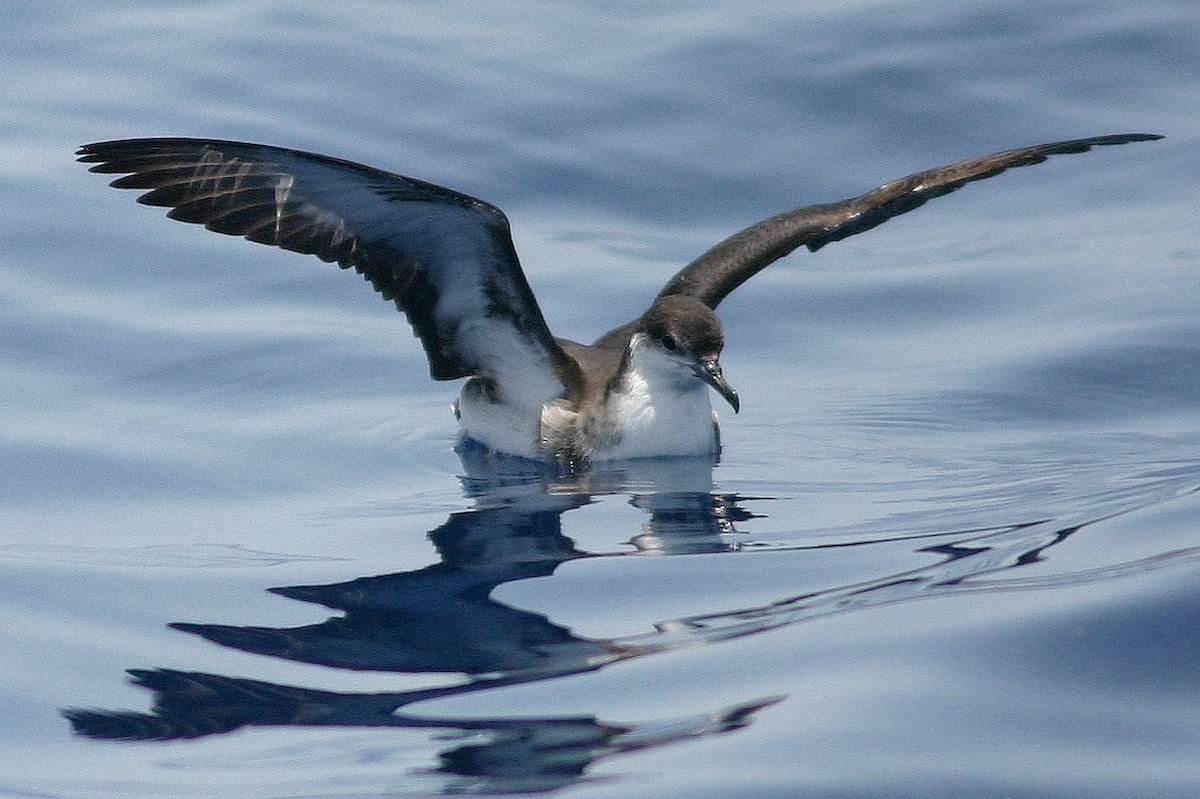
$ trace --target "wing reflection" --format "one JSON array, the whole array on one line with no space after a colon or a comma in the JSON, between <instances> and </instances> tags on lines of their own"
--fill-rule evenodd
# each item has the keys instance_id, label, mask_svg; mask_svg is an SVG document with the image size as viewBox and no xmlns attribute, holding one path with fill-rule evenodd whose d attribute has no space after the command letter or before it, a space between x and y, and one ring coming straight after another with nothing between
<instances>
[{"instance_id":1,"label":"wing reflection","mask_svg":"<svg viewBox=\"0 0 1200 799\"><path fill-rule=\"evenodd\" d=\"M546 497L559 507L532 509L504 506L457 514L429 534L442 561L421 570L355 579L346 583L271 588L272 593L338 610L345 614L316 625L285 629L178 623L171 626L244 651L341 668L407 672L459 672L472 675L537 669L549 665L606 659L613 651L606 644L579 637L540 614L508 606L491 598L492 591L502 583L550 575L565 561L583 556L560 531L560 514L583 503L585 497Z\"/></svg>"},{"instance_id":2,"label":"wing reflection","mask_svg":"<svg viewBox=\"0 0 1200 799\"><path fill-rule=\"evenodd\" d=\"M128 741L164 741L192 739L251 726L278 726L434 729L484 734L440 753L438 767L423 772L423 779L446 793L524 793L554 790L586 779L585 770L601 758L739 729L749 724L754 712L779 700L774 698L721 709L710 714L639 724L605 723L593 717L458 719L409 716L400 711L408 704L444 695L488 688L494 685L474 684L439 690L361 694L328 692L204 673L160 669L130 671L135 684L155 691L155 704L151 713L69 710L65 713L76 732L93 738Z\"/></svg>"}]
</instances>

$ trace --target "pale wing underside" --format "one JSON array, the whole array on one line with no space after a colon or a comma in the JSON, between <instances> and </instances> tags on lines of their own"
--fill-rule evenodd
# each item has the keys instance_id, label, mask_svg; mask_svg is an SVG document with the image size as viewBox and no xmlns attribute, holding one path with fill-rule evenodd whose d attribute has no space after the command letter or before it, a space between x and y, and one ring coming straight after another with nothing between
<instances>
[{"instance_id":1,"label":"pale wing underside","mask_svg":"<svg viewBox=\"0 0 1200 799\"><path fill-rule=\"evenodd\" d=\"M868 193L838 202L805 206L762 221L733 235L714 246L675 275L660 293L660 297L675 294L692 296L715 308L723 298L763 268L801 246L815 251L827 244L870 229L893 217L918 207L934 198L951 192L970 182L994 176L1010 168L1040 163L1052 155L1086 152L1090 147L1160 139L1156 134L1123 134L1057 142L999 152L924 171L887 183Z\"/></svg>"},{"instance_id":2,"label":"pale wing underside","mask_svg":"<svg viewBox=\"0 0 1200 799\"><path fill-rule=\"evenodd\" d=\"M123 174L111 186L150 190L137 199L143 204L168 207L170 218L204 225L208 229L307 254L354 269L404 312L424 347L434 379L452 379L475 375L489 379L506 396L557 395L574 388L578 367L554 341L520 267L504 213L489 204L442 187L346 161L310 153L246 143L175 138L115 141L84 145L77 154L94 172Z\"/></svg>"}]
</instances>

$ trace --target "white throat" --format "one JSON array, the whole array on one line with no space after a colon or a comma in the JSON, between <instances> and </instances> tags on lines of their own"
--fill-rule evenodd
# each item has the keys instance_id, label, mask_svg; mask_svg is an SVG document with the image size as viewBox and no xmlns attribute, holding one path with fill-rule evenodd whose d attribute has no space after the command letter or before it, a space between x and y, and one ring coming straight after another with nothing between
<instances>
[{"instance_id":1,"label":"white throat","mask_svg":"<svg viewBox=\"0 0 1200 799\"><path fill-rule=\"evenodd\" d=\"M630 359L624 382L608 396L606 420L616 434L614 444L593 454L594 459L614 459L656 456L711 455L717 448L716 423L707 386L697 378L689 364L646 342L640 333L631 340Z\"/></svg>"}]
</instances>

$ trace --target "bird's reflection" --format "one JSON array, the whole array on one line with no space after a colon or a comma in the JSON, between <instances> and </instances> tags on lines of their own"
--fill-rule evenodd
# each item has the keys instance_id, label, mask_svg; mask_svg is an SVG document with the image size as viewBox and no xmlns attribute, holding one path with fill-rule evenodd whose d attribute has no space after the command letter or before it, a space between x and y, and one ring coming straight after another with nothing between
<instances>
[{"instance_id":1,"label":"bird's reflection","mask_svg":"<svg viewBox=\"0 0 1200 799\"><path fill-rule=\"evenodd\" d=\"M441 719L404 712L411 703L590 671L652 650L607 639L587 638L549 620L545 615L509 606L491 596L504 583L551 575L563 562L597 555L580 551L562 531L561 516L603 494L624 493L650 517L630 540L635 552L667 554L736 550L736 521L752 518L737 495L712 493L712 464L707 460L672 460L669 468L651 461L583 474L565 474L523 460L494 455L466 442L459 450L465 467L464 490L476 507L453 515L429 534L440 561L415 571L364 577L342 583L270 588L273 593L341 611L323 623L291 628L176 622L171 627L244 651L335 668L407 673L450 672L472 676L472 681L457 685L401 692L338 693L206 673L161 669L130 670L134 683L155 692L151 713L68 710L65 714L77 732L92 738L118 740L174 740L196 738L253 726L299 726L425 728L474 733L470 740L439 753L439 765L420 774L420 781L439 780L430 790L499 793L555 790L583 779L586 769L599 758L742 728L755 711L776 700L757 700L696 716L634 724L602 721L594 717Z\"/></svg>"},{"instance_id":2,"label":"bird's reflection","mask_svg":"<svg viewBox=\"0 0 1200 799\"><path fill-rule=\"evenodd\" d=\"M1047 553L1091 522L1060 525L1045 519L989 529L862 538L839 544L804 544L795 548L819 548L911 540L932 563L871 579L785 596L767 604L657 622L653 631L612 638L588 638L536 612L509 606L492 597L501 584L551 575L566 561L618 554L584 552L562 531L561 516L605 494L621 494L647 515L627 554L730 553L744 551L735 524L753 517L743 506L748 497L713 492L711 462L646 462L567 476L529 462L494 455L468 445L459 451L465 466L464 491L474 504L429 533L440 561L419 570L360 578L336 584L276 587L273 593L340 611L323 623L291 628L177 622L171 627L243 651L334 668L409 673L458 673L472 678L460 684L399 692L367 693L331 692L205 673L158 669L131 671L135 683L155 692L154 707L150 713L66 710L74 730L91 738L144 741L195 738L252 726L454 729L469 738L441 751L437 766L409 773L427 792L524 793L559 789L584 779L588 767L601 758L741 728L774 699L751 701L687 718L636 723L608 722L595 717L437 718L413 713L408 707L418 702L593 671L622 660L739 637L827 615L970 591L1011 590L1098 579L1161 565L1163 556L1082 573L1010 575L1047 558ZM1180 550L1170 557L1198 557L1200 550Z\"/></svg>"}]
</instances>

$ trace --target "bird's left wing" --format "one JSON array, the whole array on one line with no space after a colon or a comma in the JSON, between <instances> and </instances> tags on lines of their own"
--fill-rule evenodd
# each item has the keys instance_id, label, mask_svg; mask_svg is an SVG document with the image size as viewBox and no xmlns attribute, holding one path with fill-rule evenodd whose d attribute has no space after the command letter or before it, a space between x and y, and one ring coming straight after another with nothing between
<instances>
[{"instance_id":1,"label":"bird's left wing","mask_svg":"<svg viewBox=\"0 0 1200 799\"><path fill-rule=\"evenodd\" d=\"M1011 168L1041 163L1052 155L1082 153L1094 147L1162 139L1161 135L1132 133L1053 142L999 152L916 173L888 183L862 195L837 202L805 206L764 220L723 240L678 272L660 292L659 297L678 294L694 297L714 308L724 297L765 267L803 245L813 252L828 244L876 227L891 218L919 207L932 199L954 191L970 182L991 177Z\"/></svg>"},{"instance_id":2,"label":"bird's left wing","mask_svg":"<svg viewBox=\"0 0 1200 799\"><path fill-rule=\"evenodd\" d=\"M404 312L427 353L432 378L442 380L476 375L489 379L509 402L541 395L542 399L571 392L578 384L578 365L555 343L519 264L505 215L493 205L442 187L335 158L288 149L238 142L176 138L158 138L102 142L83 146L76 155L95 172L125 175L110 183L116 188L149 189L137 201L170 208L169 218L204 225L207 229L306 254L359 271L377 290Z\"/></svg>"}]
</instances>

